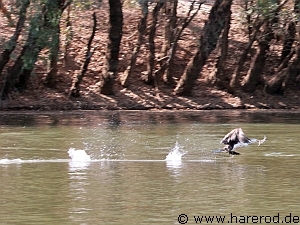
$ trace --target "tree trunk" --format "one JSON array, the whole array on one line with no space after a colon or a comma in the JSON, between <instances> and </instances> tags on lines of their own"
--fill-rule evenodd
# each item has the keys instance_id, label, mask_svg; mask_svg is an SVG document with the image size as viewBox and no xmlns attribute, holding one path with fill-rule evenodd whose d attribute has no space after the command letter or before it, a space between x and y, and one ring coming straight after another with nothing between
<instances>
[{"instance_id":1,"label":"tree trunk","mask_svg":"<svg viewBox=\"0 0 300 225\"><path fill-rule=\"evenodd\" d=\"M94 11L93 16L93 28L92 33L90 37L88 42L86 56L85 61L80 72L77 74L75 74L72 86L70 90L70 94L69 95L73 97L79 97L80 95L80 84L88 68L88 66L90 62L91 56L92 58L93 53L91 50L92 41L93 41L95 35L97 23L96 14Z\"/></svg>"},{"instance_id":2,"label":"tree trunk","mask_svg":"<svg viewBox=\"0 0 300 225\"><path fill-rule=\"evenodd\" d=\"M155 58L156 60L155 53L155 43L154 41L156 32L156 28L158 16L158 14L163 5L163 3L159 2L157 2L153 10L152 15L152 22L149 31L149 37L148 41L149 47L148 59L147 66L147 72L145 76L142 76L142 81L143 79L146 84L152 84L155 86L157 86L157 81L156 76L155 78L153 74L155 63Z\"/></svg>"},{"instance_id":3,"label":"tree trunk","mask_svg":"<svg viewBox=\"0 0 300 225\"><path fill-rule=\"evenodd\" d=\"M132 54L130 64L125 71L123 75L120 79L121 83L122 86L125 87L128 85L128 78L131 74L135 67L137 56L139 52L141 46L143 42L143 40L146 30L147 25L148 7L148 1L143 1L142 8L142 16L139 23L138 28L138 39L135 47Z\"/></svg>"},{"instance_id":4,"label":"tree trunk","mask_svg":"<svg viewBox=\"0 0 300 225\"><path fill-rule=\"evenodd\" d=\"M258 84L263 83L262 73L263 73L264 68L266 59L266 55L270 47L270 43L273 38L274 38L274 34L272 29L272 25L277 23L279 19L278 17L278 13L287 2L289 0L284 0L283 2L279 4L279 0L277 0L278 5L273 11L269 12L269 16L265 18L264 29L264 30L261 35L261 39L260 39L258 44L259 48L250 66L250 68L248 72L246 77L243 80L241 84L242 88L245 92L247 92L251 93L255 91Z\"/></svg>"},{"instance_id":5,"label":"tree trunk","mask_svg":"<svg viewBox=\"0 0 300 225\"><path fill-rule=\"evenodd\" d=\"M9 22L9 25L12 26L14 25L13 21L10 14L3 3L2 0L0 0L0 9L7 18Z\"/></svg>"},{"instance_id":6,"label":"tree trunk","mask_svg":"<svg viewBox=\"0 0 300 225\"><path fill-rule=\"evenodd\" d=\"M254 25L254 29L253 33L250 38L239 59L237 65L231 78L229 86L230 92L232 92L234 88L238 85L238 80L240 73L241 72L245 62L246 62L247 58L248 55L254 42L255 41L260 28L264 22L265 21L257 21L256 25Z\"/></svg>"},{"instance_id":7,"label":"tree trunk","mask_svg":"<svg viewBox=\"0 0 300 225\"><path fill-rule=\"evenodd\" d=\"M296 75L298 75L300 71L299 64L300 63L299 56L297 59L293 60L294 61L290 63L288 67L275 74L275 76L269 81L265 87L265 91L270 94L283 94L285 90L287 85L291 79L291 77L296 77Z\"/></svg>"},{"instance_id":8,"label":"tree trunk","mask_svg":"<svg viewBox=\"0 0 300 225\"><path fill-rule=\"evenodd\" d=\"M246 21L248 33L249 38L250 40L251 35L253 32L252 22L251 13L247 13L246 17ZM252 10L252 8L254 8L255 7L254 2L253 0L245 0L244 2L243 0L244 6L244 12L248 12Z\"/></svg>"},{"instance_id":9,"label":"tree trunk","mask_svg":"<svg viewBox=\"0 0 300 225\"><path fill-rule=\"evenodd\" d=\"M177 48L178 44L178 42L184 30L190 23L197 14L200 9L202 4L204 3L200 2L198 6L198 8L193 12L195 13L191 14L194 9L195 1L193 1L190 6L190 8L188 12L186 17L184 18L180 29L179 28L177 23L177 27L173 32L174 34L172 38L171 47L168 54L168 59L164 65L156 72L159 73L164 73L163 77L163 81L166 83L173 83L173 81L171 75L173 74L173 70L174 66L173 63Z\"/></svg>"},{"instance_id":10,"label":"tree trunk","mask_svg":"<svg viewBox=\"0 0 300 225\"><path fill-rule=\"evenodd\" d=\"M63 6L64 0L60 0L54 1L49 0L43 5L41 13L37 13L35 17L31 20L27 40L19 56L14 64L10 70L9 75L8 73L7 81L4 88L4 92L8 93L13 85L20 91L23 91L26 87L29 80L31 74L34 68L35 63L41 50L50 43L46 36L44 35L47 28L51 27L56 18L58 24L59 22L59 15L57 18L57 13Z\"/></svg>"},{"instance_id":11,"label":"tree trunk","mask_svg":"<svg viewBox=\"0 0 300 225\"><path fill-rule=\"evenodd\" d=\"M109 0L110 12L109 20L110 22L109 34L107 50L106 55L106 67L103 72L102 76L102 80L100 83L100 93L104 94L109 95L113 94L113 88L114 82L117 72L118 64L119 60L118 59L120 44L122 37L123 16L122 11L122 5L121 0Z\"/></svg>"},{"instance_id":12,"label":"tree trunk","mask_svg":"<svg viewBox=\"0 0 300 225\"><path fill-rule=\"evenodd\" d=\"M193 87L197 79L202 68L206 62L207 59L210 54L215 48L220 35L225 25L225 19L228 14L230 14L230 10L232 2L232 0L216 0L210 12L208 20L205 25L203 29L203 33L200 38L200 42L199 47L195 55L188 64L186 69L184 73L178 83L174 91L176 95L190 95Z\"/></svg>"},{"instance_id":13,"label":"tree trunk","mask_svg":"<svg viewBox=\"0 0 300 225\"><path fill-rule=\"evenodd\" d=\"M21 32L25 22L26 18L26 12L28 7L30 3L30 0L25 0L27 1L23 1L23 3L20 9L19 14L19 18L17 24L16 29L13 35L9 41L6 45L6 47L0 56L0 76L5 66L8 62L10 58L11 53L13 52L16 46L18 38Z\"/></svg>"},{"instance_id":14,"label":"tree trunk","mask_svg":"<svg viewBox=\"0 0 300 225\"><path fill-rule=\"evenodd\" d=\"M284 94L284 90L285 91L287 86L292 83L295 82L296 77L300 74L300 66L299 68L300 61L300 57L298 54L297 57L290 63L288 67L287 67L275 74L275 76L269 81L265 87L265 91L270 94Z\"/></svg>"},{"instance_id":15,"label":"tree trunk","mask_svg":"<svg viewBox=\"0 0 300 225\"><path fill-rule=\"evenodd\" d=\"M42 13L35 15L30 24L28 36L25 45L24 45L20 54L14 64L9 70L9 74L7 76L7 81L4 88L4 94L8 94L8 93L13 86L17 87L21 92L26 87L30 74L34 67L34 65L38 57L38 55L42 48L38 43L38 39L42 28Z\"/></svg>"},{"instance_id":16,"label":"tree trunk","mask_svg":"<svg viewBox=\"0 0 300 225\"><path fill-rule=\"evenodd\" d=\"M246 77L243 80L241 84L242 88L245 92L247 92L251 93L255 91L258 84L262 83L262 75L264 68L266 59L266 55L268 51L270 46L270 42L273 38L273 32L271 28L271 25L269 21L266 21L265 26L265 28L261 36L261 40L259 42L259 47L257 52L250 66L250 68L248 72Z\"/></svg>"},{"instance_id":17,"label":"tree trunk","mask_svg":"<svg viewBox=\"0 0 300 225\"><path fill-rule=\"evenodd\" d=\"M51 39L52 39L52 43L53 45L50 50L50 67L48 68L48 72L45 79L44 83L47 87L52 88L55 86L55 76L57 75L58 67L57 68L59 50L60 46L60 32L59 23L56 28L53 28L56 30Z\"/></svg>"},{"instance_id":18,"label":"tree trunk","mask_svg":"<svg viewBox=\"0 0 300 225\"><path fill-rule=\"evenodd\" d=\"M220 37L217 49L217 61L214 70L210 75L208 78L212 84L214 84L222 88L225 86L226 79L224 71L225 67L226 57L227 59L228 43L228 36L230 28L231 12L230 10L230 12L225 18L225 23L221 38Z\"/></svg>"},{"instance_id":19,"label":"tree trunk","mask_svg":"<svg viewBox=\"0 0 300 225\"><path fill-rule=\"evenodd\" d=\"M175 36L175 32L174 32L177 25L177 10L178 0L171 0L169 1L165 1L165 11L166 21L167 21L164 28L164 42L162 48L162 57L166 56L174 40Z\"/></svg>"},{"instance_id":20,"label":"tree trunk","mask_svg":"<svg viewBox=\"0 0 300 225\"><path fill-rule=\"evenodd\" d=\"M296 51L296 57L289 63L287 67L283 66L279 67L275 73L273 78L267 83L265 87L265 91L270 94L283 94L287 86L287 84L295 82L296 77L300 74L300 47L298 44ZM283 64L287 64L287 63L292 57L294 53L294 51L292 51L286 58L282 63ZM298 31L298 39L300 36L300 31Z\"/></svg>"},{"instance_id":21,"label":"tree trunk","mask_svg":"<svg viewBox=\"0 0 300 225\"><path fill-rule=\"evenodd\" d=\"M284 60L290 53L294 42L295 41L296 27L297 22L292 19L289 23L288 26L287 30L285 34L284 40L283 47L279 64L281 64ZM299 8L300 0L295 0L294 7L294 13L297 15L299 15Z\"/></svg>"},{"instance_id":22,"label":"tree trunk","mask_svg":"<svg viewBox=\"0 0 300 225\"><path fill-rule=\"evenodd\" d=\"M50 67L48 68L48 72L45 79L44 84L52 89L55 85L55 76L57 75L58 67L57 67L59 51L60 47L60 19L64 9L70 4L71 4L71 1L68 1L65 6L64 4L65 0L55 0L50 6L49 4L48 10L51 12L45 14L45 21L53 21L53 22L46 25L47 29L51 30L52 38L51 36L50 57ZM55 12L57 13L52 13Z\"/></svg>"},{"instance_id":23,"label":"tree trunk","mask_svg":"<svg viewBox=\"0 0 300 225\"><path fill-rule=\"evenodd\" d=\"M68 63L68 56L70 49L68 48L70 48L73 37L73 29L71 19L71 5L70 3L67 7L67 15L65 21L65 40L63 44L63 49L64 65L66 66Z\"/></svg>"},{"instance_id":24,"label":"tree trunk","mask_svg":"<svg viewBox=\"0 0 300 225\"><path fill-rule=\"evenodd\" d=\"M162 48L162 52L161 57L162 59L168 55L169 58L167 63L168 65L161 65L161 68L157 71L155 73L155 77L160 77L164 72L163 79L164 83L170 83L171 77L171 73L169 65L171 64L172 64L173 59L172 55L176 54L175 53L174 51L170 49L173 45L173 49L175 50L175 32L178 25L177 22L177 12L178 0L171 0L169 1L165 1L165 9L166 23L164 29L164 42ZM170 54L169 51L173 52Z\"/></svg>"}]
</instances>

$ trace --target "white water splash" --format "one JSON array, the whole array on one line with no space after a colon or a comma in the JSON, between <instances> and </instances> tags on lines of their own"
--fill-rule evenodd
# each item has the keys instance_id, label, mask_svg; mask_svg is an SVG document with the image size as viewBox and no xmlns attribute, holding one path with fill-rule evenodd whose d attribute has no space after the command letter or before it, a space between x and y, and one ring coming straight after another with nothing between
<instances>
[{"instance_id":1,"label":"white water splash","mask_svg":"<svg viewBox=\"0 0 300 225\"><path fill-rule=\"evenodd\" d=\"M280 157L287 157L296 156L293 154L283 154L280 152L273 152L271 153L266 153L265 156Z\"/></svg>"},{"instance_id":2,"label":"white water splash","mask_svg":"<svg viewBox=\"0 0 300 225\"><path fill-rule=\"evenodd\" d=\"M0 162L0 164L6 165L7 164L18 164L23 163L23 160L19 159L20 158L14 159L10 159L4 158L6 159L1 159Z\"/></svg>"},{"instance_id":3,"label":"white water splash","mask_svg":"<svg viewBox=\"0 0 300 225\"><path fill-rule=\"evenodd\" d=\"M183 155L184 155L188 152L186 152L182 150L182 146L179 145L178 142L176 142L175 147L170 151L168 155L167 155L165 160L168 161L181 161Z\"/></svg>"},{"instance_id":4,"label":"white water splash","mask_svg":"<svg viewBox=\"0 0 300 225\"><path fill-rule=\"evenodd\" d=\"M69 159L21 159L19 158L13 159L3 158L5 159L0 159L0 165L17 164L34 163L44 163L65 162L69 162Z\"/></svg>"},{"instance_id":5,"label":"white water splash","mask_svg":"<svg viewBox=\"0 0 300 225\"><path fill-rule=\"evenodd\" d=\"M68 153L72 161L81 162L86 162L91 161L91 159L89 155L83 150L77 150L73 148L70 148L68 151Z\"/></svg>"}]
</instances>

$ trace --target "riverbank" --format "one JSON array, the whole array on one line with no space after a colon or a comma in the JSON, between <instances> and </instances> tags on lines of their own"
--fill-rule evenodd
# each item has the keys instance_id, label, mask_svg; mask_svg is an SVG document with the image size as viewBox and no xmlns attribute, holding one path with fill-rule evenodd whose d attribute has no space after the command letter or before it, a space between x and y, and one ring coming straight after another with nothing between
<instances>
[{"instance_id":1,"label":"riverbank","mask_svg":"<svg viewBox=\"0 0 300 225\"><path fill-rule=\"evenodd\" d=\"M215 54L211 55L206 66L202 70L192 92L192 96L177 96L172 93L175 85L183 73L186 65L193 56L198 44L198 39L201 29L210 9L211 4L205 4L191 26L186 29L180 41L175 60L175 70L173 75L174 85L165 85L160 79L156 88L145 84L141 79L141 75L146 71L147 47L142 46L135 71L129 79L127 88L122 87L117 77L114 89L114 95L108 96L100 94L97 90L97 83L100 79L104 65L107 40L107 24L105 20L99 20L98 29L93 44L97 49L92 58L87 72L81 83L80 90L81 97L75 98L69 98L69 92L74 74L81 68L84 59L86 44L92 29L92 19L79 20L78 18L91 18L91 11L95 11L99 16L108 17L107 6L103 3L102 7L91 10L76 11L76 15L72 12L73 31L74 35L71 47L66 60L61 56L58 66L58 72L55 82L55 88L48 88L43 84L47 73L47 50L41 54L26 90L21 93L12 91L5 100L0 100L0 109L5 111L14 110L126 110L159 110L163 109L172 110L253 109L287 109L300 110L300 93L299 82L289 86L283 96L266 94L263 90L263 85L259 86L254 93L244 93L237 88L233 93L229 93L224 89L220 89L209 84L205 78L211 73L215 63ZM132 50L137 37L136 27L138 23L138 9L124 7L124 28L120 55L119 72L118 76L122 76L130 61ZM232 74L236 61L247 40L236 18L238 14L233 14L231 25L228 58L226 62L227 77ZM0 27L3 31L3 36L8 40L13 33L13 28L8 27L4 18L0 16ZM272 75L272 69L274 61L267 62L265 78L269 79ZM163 41L162 32L159 28L156 41L158 51ZM179 15L185 16L188 5L181 2ZM245 75L245 70L241 75Z\"/></svg>"},{"instance_id":2,"label":"riverbank","mask_svg":"<svg viewBox=\"0 0 300 225\"><path fill-rule=\"evenodd\" d=\"M151 110L155 109L180 110L192 110L233 109L285 109L300 110L299 92L291 92L284 96L273 96L263 93L263 91L257 91L251 95L241 92L234 95L221 90L216 89L203 86L194 92L193 96L189 97L179 96L172 95L172 90L167 89L161 90L156 90L147 86L142 86L134 89L119 88L115 90L115 94L111 96L107 96L93 92L84 92L82 96L78 98L69 98L67 93L63 94L50 89L42 93L38 91L25 91L22 93L13 93L10 98L1 102L1 109L4 110Z\"/></svg>"}]
</instances>

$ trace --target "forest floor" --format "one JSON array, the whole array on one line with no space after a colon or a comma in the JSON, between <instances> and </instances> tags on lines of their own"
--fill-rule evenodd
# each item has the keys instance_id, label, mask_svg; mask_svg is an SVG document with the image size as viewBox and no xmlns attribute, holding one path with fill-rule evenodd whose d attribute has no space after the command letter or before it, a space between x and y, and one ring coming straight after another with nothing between
<instances>
[{"instance_id":1,"label":"forest floor","mask_svg":"<svg viewBox=\"0 0 300 225\"><path fill-rule=\"evenodd\" d=\"M191 97L177 96L173 94L174 85L165 85L160 79L157 88L144 84L140 77L146 69L146 62L147 46L142 46L134 73L129 79L128 88L122 87L117 77L113 95L109 96L99 94L97 87L104 65L107 41L108 19L108 5L104 2L101 7L91 6L91 10L79 10L72 12L73 39L65 61L62 53L59 65L59 70L56 80L56 87L51 89L44 86L43 84L47 70L47 50L43 50L27 89L21 93L17 92L12 92L7 100L1 100L1 110L99 110L103 109L112 110L140 110L159 109L180 110L195 109L199 110L220 109L287 109L300 110L300 81L294 84L282 95L268 95L263 90L263 86L259 86L253 94L245 93L237 89L234 94L210 85L206 79L212 71L216 57L212 54L201 73L193 90ZM190 25L184 32L179 42L179 46L176 55L173 78L176 83L184 71L185 67L195 52L202 26L207 18L211 5L205 4ZM138 9L131 6L126 5L123 12L124 18L124 24L119 67L119 77L124 72L130 61L132 50L137 39ZM241 52L247 41L247 37L238 20L239 16L239 5L233 5L233 15L229 39L229 50L226 65L226 70L229 80ZM80 97L71 99L68 94L72 83L72 77L81 67L84 61L87 43L92 30L92 12L96 12L98 20L98 29L93 42L95 52L92 58L87 72L81 84ZM263 79L268 80L274 72L276 61L279 57L280 49L273 47L269 53L273 57L269 57ZM6 18L0 15L0 28L3 40L8 40L14 32L14 27L9 27ZM157 28L156 49L158 55L163 39L163 25L161 21ZM181 0L179 15L185 17L189 7L185 1ZM249 59L242 74L246 75L249 64ZM26 37L24 34L19 42L23 44ZM61 31L63 37L65 28L62 26Z\"/></svg>"}]
</instances>

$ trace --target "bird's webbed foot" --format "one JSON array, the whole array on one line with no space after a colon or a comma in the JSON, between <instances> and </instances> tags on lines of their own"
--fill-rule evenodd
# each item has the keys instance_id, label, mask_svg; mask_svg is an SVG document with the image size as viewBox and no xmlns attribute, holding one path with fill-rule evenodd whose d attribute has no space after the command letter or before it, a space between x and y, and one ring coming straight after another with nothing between
<instances>
[{"instance_id":1,"label":"bird's webbed foot","mask_svg":"<svg viewBox=\"0 0 300 225\"><path fill-rule=\"evenodd\" d=\"M229 151L229 154L232 155L240 155L240 153L235 151L231 151L233 150Z\"/></svg>"}]
</instances>

